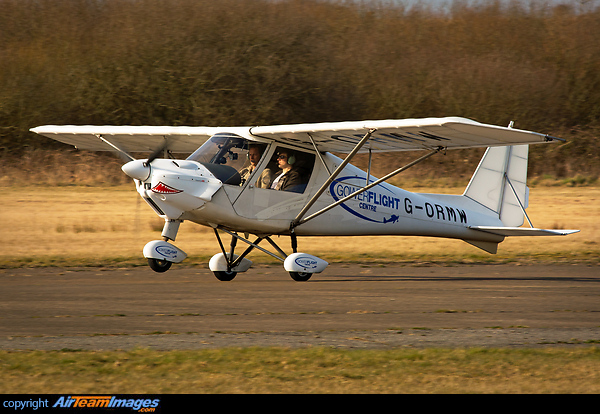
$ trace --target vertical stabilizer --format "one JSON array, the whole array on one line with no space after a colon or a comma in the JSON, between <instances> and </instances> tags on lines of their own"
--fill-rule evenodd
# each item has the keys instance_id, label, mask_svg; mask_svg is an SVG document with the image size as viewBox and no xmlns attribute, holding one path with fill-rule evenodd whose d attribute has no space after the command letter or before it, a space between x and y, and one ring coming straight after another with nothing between
<instances>
[{"instance_id":1,"label":"vertical stabilizer","mask_svg":"<svg viewBox=\"0 0 600 414\"><path fill-rule=\"evenodd\" d=\"M528 205L528 188L526 184L528 155L528 145L519 145L515 146L489 147L480 162L464 193L465 196L485 206L498 215L503 224L508 227L517 227L522 225L524 221L524 210Z\"/></svg>"}]
</instances>

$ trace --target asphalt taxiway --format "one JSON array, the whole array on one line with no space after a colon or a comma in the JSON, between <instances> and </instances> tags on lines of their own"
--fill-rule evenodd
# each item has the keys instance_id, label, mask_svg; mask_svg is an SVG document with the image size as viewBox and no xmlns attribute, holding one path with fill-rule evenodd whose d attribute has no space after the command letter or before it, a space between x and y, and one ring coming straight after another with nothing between
<instances>
[{"instance_id":1,"label":"asphalt taxiway","mask_svg":"<svg viewBox=\"0 0 600 414\"><path fill-rule=\"evenodd\" d=\"M145 348L167 350L235 346L326 346L354 348L425 347L472 347L595 346L600 343L600 265L462 265L450 266L334 265L306 282L294 282L280 266L258 266L228 282L219 282L208 269L176 266L162 275L145 268L72 268L0 269L0 349L88 349L99 350Z\"/></svg>"}]
</instances>

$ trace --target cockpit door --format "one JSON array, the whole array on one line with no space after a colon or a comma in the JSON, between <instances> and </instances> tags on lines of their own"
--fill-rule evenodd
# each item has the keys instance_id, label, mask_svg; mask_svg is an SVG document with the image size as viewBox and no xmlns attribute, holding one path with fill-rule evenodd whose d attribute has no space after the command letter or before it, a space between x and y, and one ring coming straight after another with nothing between
<instances>
[{"instance_id":1,"label":"cockpit door","mask_svg":"<svg viewBox=\"0 0 600 414\"><path fill-rule=\"evenodd\" d=\"M279 219L292 220L304 206L309 196L315 162L315 155L307 152L302 152L279 145L272 144L267 150L266 155L262 157L260 164L255 172L243 186L239 196L235 199L233 206L238 215L243 217L261 220L272 219ZM295 172L294 177L298 180L298 184L283 190L277 190L269 188L261 188L265 176L270 176L271 183L282 172L278 167L278 158L283 152L288 152L294 156L292 165ZM268 174L266 170L271 170Z\"/></svg>"},{"instance_id":2,"label":"cockpit door","mask_svg":"<svg viewBox=\"0 0 600 414\"><path fill-rule=\"evenodd\" d=\"M218 133L213 136L187 159L199 162L204 166L223 183L223 190L231 202L236 213L245 218L261 220L271 219L292 220L306 203L315 174L315 154L305 150L299 150L285 145L248 140L234 133Z\"/></svg>"}]
</instances>

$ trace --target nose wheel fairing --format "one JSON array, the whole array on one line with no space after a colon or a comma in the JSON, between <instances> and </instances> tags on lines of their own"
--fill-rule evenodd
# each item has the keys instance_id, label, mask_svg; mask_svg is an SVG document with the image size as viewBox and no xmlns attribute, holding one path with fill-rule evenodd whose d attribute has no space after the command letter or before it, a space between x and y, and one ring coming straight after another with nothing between
<instances>
[{"instance_id":1,"label":"nose wheel fairing","mask_svg":"<svg viewBox=\"0 0 600 414\"><path fill-rule=\"evenodd\" d=\"M146 244L143 249L143 254L146 259L154 259L158 261L167 261L173 263L180 263L187 258L187 254L182 250L167 241L159 240L155 240Z\"/></svg>"}]
</instances>

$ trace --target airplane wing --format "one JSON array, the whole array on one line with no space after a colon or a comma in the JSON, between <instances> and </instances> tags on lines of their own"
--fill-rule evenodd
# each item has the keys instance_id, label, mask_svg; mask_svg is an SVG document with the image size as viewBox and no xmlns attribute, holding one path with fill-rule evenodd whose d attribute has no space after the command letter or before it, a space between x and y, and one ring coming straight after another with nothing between
<instances>
[{"instance_id":1,"label":"airplane wing","mask_svg":"<svg viewBox=\"0 0 600 414\"><path fill-rule=\"evenodd\" d=\"M76 147L80 149L95 151L108 151L113 149L99 138L98 135L103 136L113 144L127 152L142 152L153 151L161 146L166 138L170 139L169 150L174 153L192 153L220 129L209 127L190 127L150 126L78 126L68 125L64 126L46 125L30 129L31 131L39 134Z\"/></svg>"},{"instance_id":2,"label":"airplane wing","mask_svg":"<svg viewBox=\"0 0 600 414\"><path fill-rule=\"evenodd\" d=\"M360 121L270 126L254 127L249 129L252 135L305 147L312 148L309 133L320 151L346 153L350 152L365 134L371 129L375 129L368 143L363 146L361 152L366 152L369 148L374 152L405 151L431 149L441 147L452 149L542 143L561 139L538 133L516 129L485 124L459 117L447 117L443 118L432 118L393 120Z\"/></svg>"},{"instance_id":3,"label":"airplane wing","mask_svg":"<svg viewBox=\"0 0 600 414\"><path fill-rule=\"evenodd\" d=\"M176 153L191 153L213 135L220 132L234 133L252 140L263 138L306 148L313 149L311 136L320 151L349 153L369 130L375 130L370 139L360 151L365 152L369 149L375 152L404 151L431 149L442 147L452 149L542 143L561 139L539 133L485 124L459 117L442 118L359 121L247 127L131 126L62 126L48 125L32 128L31 131L81 149L96 151L106 151L112 149L97 136L102 136L118 147L127 152L141 152L152 151L162 145L165 138L170 138L169 151Z\"/></svg>"}]
</instances>

